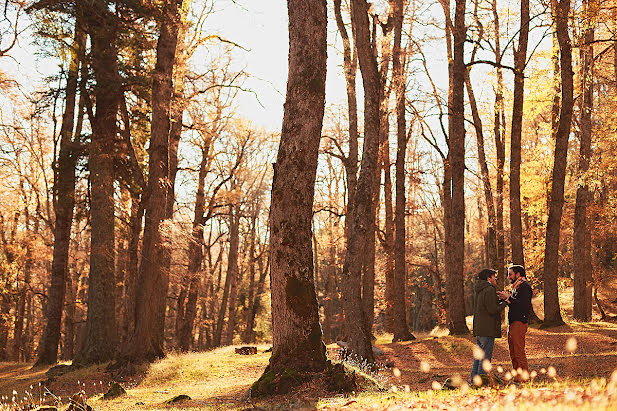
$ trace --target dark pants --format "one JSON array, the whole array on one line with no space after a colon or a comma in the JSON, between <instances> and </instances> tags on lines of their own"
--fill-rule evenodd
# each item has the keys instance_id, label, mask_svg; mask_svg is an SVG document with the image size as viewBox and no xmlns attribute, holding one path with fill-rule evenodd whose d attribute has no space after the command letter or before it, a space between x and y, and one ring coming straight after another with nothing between
<instances>
[{"instance_id":1,"label":"dark pants","mask_svg":"<svg viewBox=\"0 0 617 411\"><path fill-rule=\"evenodd\" d=\"M513 369L516 370L520 369L528 372L528 363L525 351L525 338L528 327L528 324L519 321L515 321L509 324L508 333L508 341L510 356L512 361Z\"/></svg>"},{"instance_id":2,"label":"dark pants","mask_svg":"<svg viewBox=\"0 0 617 411\"><path fill-rule=\"evenodd\" d=\"M476 338L477 345L483 350L484 354L484 358L491 362L494 346L495 337L480 337L480 336ZM475 384L473 380L475 375L486 374L486 371L483 369L482 364L483 359L479 360L475 358L472 366L471 377L471 385Z\"/></svg>"}]
</instances>

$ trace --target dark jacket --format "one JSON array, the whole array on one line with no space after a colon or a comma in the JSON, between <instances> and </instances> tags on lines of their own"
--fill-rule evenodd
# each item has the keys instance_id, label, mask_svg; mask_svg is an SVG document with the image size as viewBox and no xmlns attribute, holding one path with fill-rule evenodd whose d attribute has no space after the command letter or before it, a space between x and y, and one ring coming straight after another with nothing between
<instances>
[{"instance_id":1,"label":"dark jacket","mask_svg":"<svg viewBox=\"0 0 617 411\"><path fill-rule=\"evenodd\" d=\"M519 321L528 324L531 307L532 290L531 287L527 281L523 281L512 294L509 299L508 321L511 325L514 321Z\"/></svg>"},{"instance_id":2,"label":"dark jacket","mask_svg":"<svg viewBox=\"0 0 617 411\"><path fill-rule=\"evenodd\" d=\"M500 311L505 307L505 303L500 301L496 293L496 288L486 280L477 279L474 285L475 297L475 304L473 324L473 335L480 337L490 337L501 338L501 320Z\"/></svg>"}]
</instances>

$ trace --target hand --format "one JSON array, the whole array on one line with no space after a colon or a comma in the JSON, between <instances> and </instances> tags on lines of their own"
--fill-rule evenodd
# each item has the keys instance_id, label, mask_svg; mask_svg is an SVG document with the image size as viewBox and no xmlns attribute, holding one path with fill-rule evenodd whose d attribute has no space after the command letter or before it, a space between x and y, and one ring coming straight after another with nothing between
<instances>
[{"instance_id":1,"label":"hand","mask_svg":"<svg viewBox=\"0 0 617 411\"><path fill-rule=\"evenodd\" d=\"M507 300L509 297L510 295L511 294L505 291L498 291L497 294L499 298L503 300Z\"/></svg>"}]
</instances>

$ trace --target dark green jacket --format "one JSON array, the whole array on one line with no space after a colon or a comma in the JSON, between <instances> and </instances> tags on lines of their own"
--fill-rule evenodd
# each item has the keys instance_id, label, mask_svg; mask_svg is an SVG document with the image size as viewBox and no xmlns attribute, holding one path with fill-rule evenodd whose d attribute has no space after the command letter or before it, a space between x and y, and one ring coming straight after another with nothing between
<instances>
[{"instance_id":1,"label":"dark green jacket","mask_svg":"<svg viewBox=\"0 0 617 411\"><path fill-rule=\"evenodd\" d=\"M501 338L501 322L500 311L505 307L505 303L500 301L496 293L496 288L486 280L477 279L474 285L475 297L473 328L473 335L481 337L490 337Z\"/></svg>"}]
</instances>

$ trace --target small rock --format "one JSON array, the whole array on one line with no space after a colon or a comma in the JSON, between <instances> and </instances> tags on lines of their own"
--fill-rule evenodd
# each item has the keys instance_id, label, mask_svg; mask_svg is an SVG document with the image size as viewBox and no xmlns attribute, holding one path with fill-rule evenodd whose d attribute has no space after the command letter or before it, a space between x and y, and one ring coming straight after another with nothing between
<instances>
[{"instance_id":1,"label":"small rock","mask_svg":"<svg viewBox=\"0 0 617 411\"><path fill-rule=\"evenodd\" d=\"M57 365L50 368L46 373L46 374L50 379L54 377L60 376L70 371L71 370L71 366L64 364L60 364L62 365Z\"/></svg>"},{"instance_id":2,"label":"small rock","mask_svg":"<svg viewBox=\"0 0 617 411\"><path fill-rule=\"evenodd\" d=\"M103 395L103 399L112 399L126 394L126 390L118 383L114 381L110 386L107 392Z\"/></svg>"},{"instance_id":3,"label":"small rock","mask_svg":"<svg viewBox=\"0 0 617 411\"><path fill-rule=\"evenodd\" d=\"M164 402L167 404L177 403L178 402L187 400L191 400L191 397L187 395L183 394L180 394Z\"/></svg>"}]
</instances>

